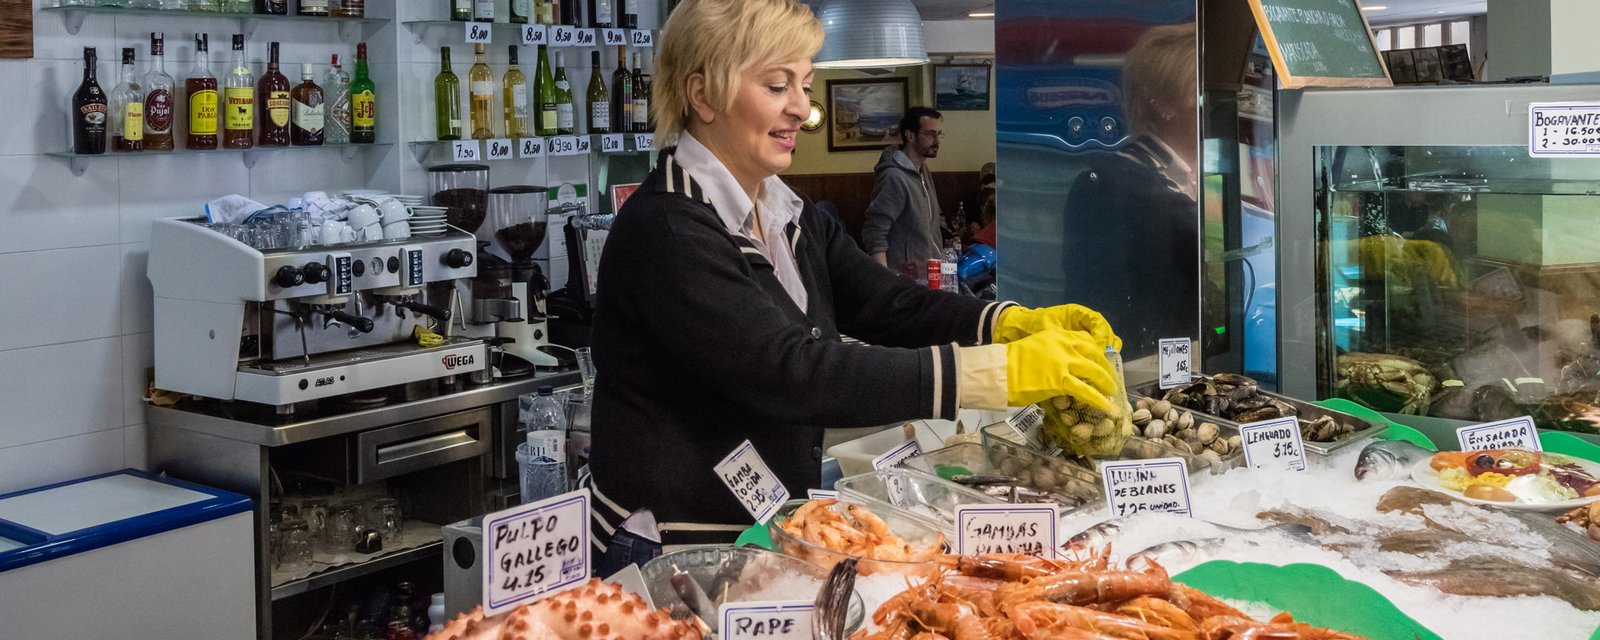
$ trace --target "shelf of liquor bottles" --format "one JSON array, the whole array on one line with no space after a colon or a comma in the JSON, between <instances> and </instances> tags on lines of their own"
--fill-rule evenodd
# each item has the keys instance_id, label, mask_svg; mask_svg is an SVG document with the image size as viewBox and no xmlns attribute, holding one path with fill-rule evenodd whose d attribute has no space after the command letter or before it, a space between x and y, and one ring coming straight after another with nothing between
<instances>
[{"instance_id":1,"label":"shelf of liquor bottles","mask_svg":"<svg viewBox=\"0 0 1600 640\"><path fill-rule=\"evenodd\" d=\"M263 21L275 22L286 21L309 23L319 22L339 25L341 40L352 40L370 28L389 22L388 18L298 15L284 15L198 10L166 10L108 6L59 5L44 7L41 11L63 14L65 28L69 34L76 35L88 15L127 16L143 16L166 19L234 19L240 21L240 31L248 38L253 36L256 25Z\"/></svg>"},{"instance_id":2,"label":"shelf of liquor bottles","mask_svg":"<svg viewBox=\"0 0 1600 640\"><path fill-rule=\"evenodd\" d=\"M84 174L89 163L105 159L130 159L173 156L205 155L210 156L237 154L247 168L253 168L262 154L276 153L326 151L341 153L346 161L352 160L361 152L376 149L389 149L395 145L388 143L344 143L333 144L269 147L258 146L247 149L194 149L150 150L134 152L110 152L95 154L79 153L67 151L49 153L50 156L66 159L74 175L79 176Z\"/></svg>"},{"instance_id":3,"label":"shelf of liquor bottles","mask_svg":"<svg viewBox=\"0 0 1600 640\"><path fill-rule=\"evenodd\" d=\"M454 162L472 162L578 156L586 156L594 153L605 154L650 152L654 148L653 135L649 133L614 133L515 138L412 141L408 145L419 162L432 160Z\"/></svg>"},{"instance_id":4,"label":"shelf of liquor bottles","mask_svg":"<svg viewBox=\"0 0 1600 640\"><path fill-rule=\"evenodd\" d=\"M481 43L510 42L528 46L547 45L551 47L572 47L623 46L644 48L653 47L657 32L645 29L590 28L565 25L523 24L500 22L476 22L424 20L402 22L412 31L415 42L421 43L425 32L436 29L453 29L462 32L462 41L470 44Z\"/></svg>"}]
</instances>

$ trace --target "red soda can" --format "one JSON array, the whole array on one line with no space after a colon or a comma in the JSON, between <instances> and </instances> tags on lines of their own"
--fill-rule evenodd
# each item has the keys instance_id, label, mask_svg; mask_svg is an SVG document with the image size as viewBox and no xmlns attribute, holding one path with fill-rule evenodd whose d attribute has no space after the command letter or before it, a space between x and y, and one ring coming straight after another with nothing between
<instances>
[{"instance_id":1,"label":"red soda can","mask_svg":"<svg viewBox=\"0 0 1600 640\"><path fill-rule=\"evenodd\" d=\"M942 261L939 259L929 259L927 267L927 288L931 290L940 290L942 287Z\"/></svg>"}]
</instances>

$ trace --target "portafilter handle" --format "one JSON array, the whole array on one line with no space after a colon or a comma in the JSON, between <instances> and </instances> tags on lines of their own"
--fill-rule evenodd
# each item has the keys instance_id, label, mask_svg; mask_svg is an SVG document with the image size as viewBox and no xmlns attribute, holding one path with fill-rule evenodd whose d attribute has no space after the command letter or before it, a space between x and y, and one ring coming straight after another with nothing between
<instances>
[{"instance_id":1,"label":"portafilter handle","mask_svg":"<svg viewBox=\"0 0 1600 640\"><path fill-rule=\"evenodd\" d=\"M325 327L328 323L337 322L342 323L364 333L369 333L375 329L375 322L370 318L345 312L337 309L318 309L318 313L324 314Z\"/></svg>"},{"instance_id":2,"label":"portafilter handle","mask_svg":"<svg viewBox=\"0 0 1600 640\"><path fill-rule=\"evenodd\" d=\"M403 298L398 298L388 301L397 306L411 311L420 314L429 316L440 322L449 322L451 318L451 312L448 308L411 301Z\"/></svg>"}]
</instances>

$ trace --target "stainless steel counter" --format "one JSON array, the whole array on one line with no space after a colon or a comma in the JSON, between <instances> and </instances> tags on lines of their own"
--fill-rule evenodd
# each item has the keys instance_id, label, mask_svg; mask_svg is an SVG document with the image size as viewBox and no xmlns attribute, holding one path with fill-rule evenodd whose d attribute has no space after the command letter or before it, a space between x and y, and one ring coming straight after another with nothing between
<instances>
[{"instance_id":1,"label":"stainless steel counter","mask_svg":"<svg viewBox=\"0 0 1600 640\"><path fill-rule=\"evenodd\" d=\"M434 381L387 389L383 405L365 406L335 400L322 402L291 415L282 416L275 413L272 407L251 403L188 399L172 407L147 407L147 419L151 423L267 447L275 447L360 431L513 400L523 394L532 393L542 386L564 387L578 384L582 381L575 369L548 373L542 372L530 377L476 386L459 383L454 387Z\"/></svg>"}]
</instances>

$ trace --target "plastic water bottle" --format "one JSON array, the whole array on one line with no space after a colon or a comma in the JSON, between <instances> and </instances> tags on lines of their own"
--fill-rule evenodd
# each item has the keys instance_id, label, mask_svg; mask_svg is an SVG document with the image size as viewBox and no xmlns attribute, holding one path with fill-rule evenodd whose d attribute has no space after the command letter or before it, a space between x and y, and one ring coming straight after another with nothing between
<instances>
[{"instance_id":1,"label":"plastic water bottle","mask_svg":"<svg viewBox=\"0 0 1600 640\"><path fill-rule=\"evenodd\" d=\"M554 430L564 432L566 428L564 413L561 404L553 395L553 388L549 386L538 387L537 394L527 401L520 404L519 421L521 428L526 431Z\"/></svg>"},{"instance_id":2,"label":"plastic water bottle","mask_svg":"<svg viewBox=\"0 0 1600 640\"><path fill-rule=\"evenodd\" d=\"M444 593L436 593L431 596L430 605L427 610L427 616L430 622L427 632L432 634L442 630L446 622L445 615L446 610Z\"/></svg>"},{"instance_id":3,"label":"plastic water bottle","mask_svg":"<svg viewBox=\"0 0 1600 640\"><path fill-rule=\"evenodd\" d=\"M940 288L944 291L955 293L960 293L960 287L958 271L958 265L960 260L958 248L952 244L947 244L943 250L940 268L941 272L941 279Z\"/></svg>"}]
</instances>

